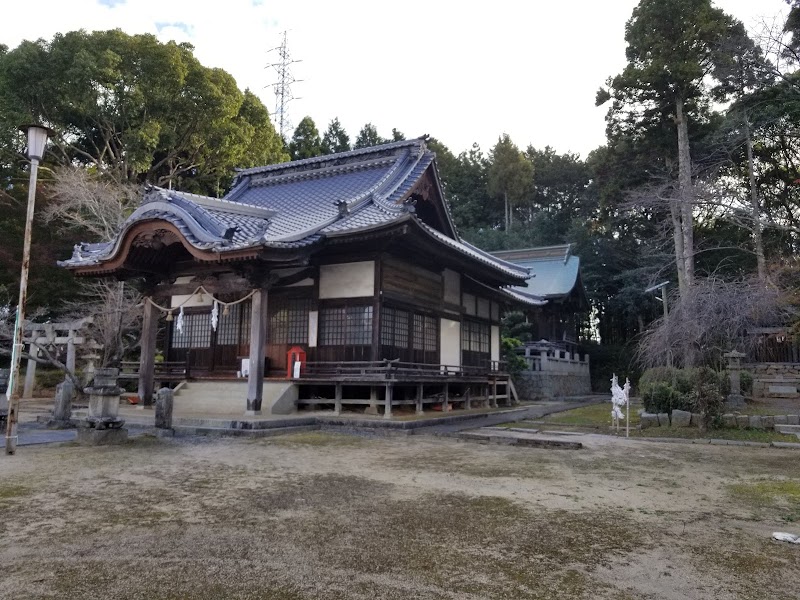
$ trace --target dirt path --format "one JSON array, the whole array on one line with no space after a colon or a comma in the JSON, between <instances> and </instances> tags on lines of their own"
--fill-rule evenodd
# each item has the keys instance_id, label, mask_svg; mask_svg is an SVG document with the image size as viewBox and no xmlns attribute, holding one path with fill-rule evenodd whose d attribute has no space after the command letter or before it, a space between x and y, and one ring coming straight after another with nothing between
<instances>
[{"instance_id":1,"label":"dirt path","mask_svg":"<svg viewBox=\"0 0 800 600\"><path fill-rule=\"evenodd\" d=\"M800 453L771 449L663 444L586 437L582 451L549 450L460 443L455 440L423 437L371 439L315 432L262 440L157 440L145 437L114 449L67 446L25 447L13 459L0 456L0 597L55 598L590 598L628 599L635 598L797 598L800 547L770 541L772 530L800 531Z\"/></svg>"}]
</instances>

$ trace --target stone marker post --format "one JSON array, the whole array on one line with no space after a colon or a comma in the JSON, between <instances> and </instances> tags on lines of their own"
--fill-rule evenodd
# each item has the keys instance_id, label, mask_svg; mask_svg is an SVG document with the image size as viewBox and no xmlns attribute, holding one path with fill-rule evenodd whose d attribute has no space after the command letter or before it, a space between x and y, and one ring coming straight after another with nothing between
<instances>
[{"instance_id":1,"label":"stone marker post","mask_svg":"<svg viewBox=\"0 0 800 600\"><path fill-rule=\"evenodd\" d=\"M89 397L89 405L88 416L80 424L78 431L78 442L85 445L114 444L122 443L127 440L127 430L122 428L124 421L118 415L121 389L117 385L118 368L96 368L91 386L86 388L85 392Z\"/></svg>"},{"instance_id":2,"label":"stone marker post","mask_svg":"<svg viewBox=\"0 0 800 600\"><path fill-rule=\"evenodd\" d=\"M72 399L74 388L73 382L66 380L57 385L54 406L53 419L47 423L48 428L63 429L72 427L71 421Z\"/></svg>"},{"instance_id":3,"label":"stone marker post","mask_svg":"<svg viewBox=\"0 0 800 600\"><path fill-rule=\"evenodd\" d=\"M746 355L735 350L722 355L727 359L728 363L727 367L729 374L731 389L730 393L726 399L725 404L725 409L734 409L744 406L744 398L741 392L741 380L742 360Z\"/></svg>"},{"instance_id":4,"label":"stone marker post","mask_svg":"<svg viewBox=\"0 0 800 600\"><path fill-rule=\"evenodd\" d=\"M173 395L173 391L167 387L163 387L156 392L155 415L155 426L157 430L164 430L156 432L160 434L172 431Z\"/></svg>"}]
</instances>

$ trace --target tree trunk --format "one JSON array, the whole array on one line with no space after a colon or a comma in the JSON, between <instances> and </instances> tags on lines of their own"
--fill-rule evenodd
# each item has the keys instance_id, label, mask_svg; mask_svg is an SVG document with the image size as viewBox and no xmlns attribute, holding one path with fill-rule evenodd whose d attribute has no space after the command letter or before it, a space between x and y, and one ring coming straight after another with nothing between
<instances>
[{"instance_id":1,"label":"tree trunk","mask_svg":"<svg viewBox=\"0 0 800 600\"><path fill-rule=\"evenodd\" d=\"M761 283L765 284L767 280L766 264L762 236L762 227L760 217L760 212L756 182L754 168L753 145L750 129L749 119L745 113L744 120L750 189L753 224L753 233L757 265L758 278Z\"/></svg>"},{"instance_id":2,"label":"tree trunk","mask_svg":"<svg viewBox=\"0 0 800 600\"><path fill-rule=\"evenodd\" d=\"M504 191L504 206L505 228L506 233L509 229L509 225L510 215L508 201L508 196L506 191Z\"/></svg>"},{"instance_id":3,"label":"tree trunk","mask_svg":"<svg viewBox=\"0 0 800 600\"><path fill-rule=\"evenodd\" d=\"M682 299L685 295L686 289L684 251L684 243L682 230L680 206L680 202L674 199L670 201L670 207L676 262L676 267L678 278L679 294Z\"/></svg>"},{"instance_id":4,"label":"tree trunk","mask_svg":"<svg viewBox=\"0 0 800 600\"><path fill-rule=\"evenodd\" d=\"M693 285L694 275L693 220L694 191L692 183L691 164L691 158L688 133L688 123L684 111L684 103L682 98L678 98L676 102L676 118L678 145L681 228L683 243L683 255L685 287L687 289Z\"/></svg>"}]
</instances>

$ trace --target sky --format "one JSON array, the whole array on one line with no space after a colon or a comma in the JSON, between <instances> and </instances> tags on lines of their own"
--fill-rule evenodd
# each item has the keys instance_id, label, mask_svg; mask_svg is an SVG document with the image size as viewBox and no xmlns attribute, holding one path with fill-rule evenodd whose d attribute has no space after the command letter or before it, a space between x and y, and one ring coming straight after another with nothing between
<instances>
[{"instance_id":1,"label":"sky","mask_svg":"<svg viewBox=\"0 0 800 600\"><path fill-rule=\"evenodd\" d=\"M221 67L233 75L242 89L250 87L273 113L275 72L267 66L278 59L276 51L285 30L293 59L301 61L292 65L295 100L288 105L290 121L295 125L308 114L322 133L331 119L337 116L353 140L364 123L373 122L381 135L388 138L395 127L409 137L431 134L457 153L477 144L488 151L503 132L522 148L551 146L559 152L573 151L583 156L605 142L605 107L594 107L596 90L625 66L624 28L637 0L504 0L482 1L408 0L393 3L359 0L314 1L288 0L38 0L34 3L4 2L0 18L0 42L13 49L24 39L51 38L57 32L119 28L129 33L153 33L162 41L174 40L194 44L196 57L206 66ZM755 30L787 12L785 0L717 0L716 5Z\"/></svg>"}]
</instances>

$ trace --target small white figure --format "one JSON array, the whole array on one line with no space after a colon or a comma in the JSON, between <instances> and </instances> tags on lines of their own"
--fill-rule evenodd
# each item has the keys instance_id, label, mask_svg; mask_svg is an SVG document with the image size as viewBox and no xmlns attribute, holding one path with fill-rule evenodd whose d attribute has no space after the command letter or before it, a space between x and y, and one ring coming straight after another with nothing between
<instances>
[{"instance_id":1,"label":"small white figure","mask_svg":"<svg viewBox=\"0 0 800 600\"><path fill-rule=\"evenodd\" d=\"M619 420L626 417L626 437L629 437L629 399L630 383L627 377L624 387L620 388L616 374L613 374L611 381L612 385L611 389L612 397L612 417L613 425L618 432L619 428ZM623 416L622 407L625 406L625 413Z\"/></svg>"}]
</instances>

